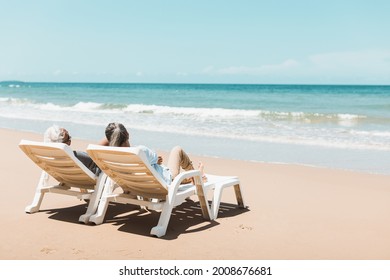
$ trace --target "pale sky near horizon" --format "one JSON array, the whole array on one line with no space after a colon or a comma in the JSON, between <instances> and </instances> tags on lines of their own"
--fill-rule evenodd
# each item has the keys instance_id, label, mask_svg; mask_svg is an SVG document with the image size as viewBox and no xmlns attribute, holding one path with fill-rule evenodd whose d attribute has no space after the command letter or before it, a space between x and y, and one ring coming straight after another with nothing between
<instances>
[{"instance_id":1,"label":"pale sky near horizon","mask_svg":"<svg viewBox=\"0 0 390 280\"><path fill-rule=\"evenodd\" d=\"M390 1L370 0L343 1L337 0L313 1L211 0L182 1L178 0L144 1L61 0L12 1L0 0L0 80L17 80L37 82L134 82L201 83L316 84L390 84Z\"/></svg>"}]
</instances>

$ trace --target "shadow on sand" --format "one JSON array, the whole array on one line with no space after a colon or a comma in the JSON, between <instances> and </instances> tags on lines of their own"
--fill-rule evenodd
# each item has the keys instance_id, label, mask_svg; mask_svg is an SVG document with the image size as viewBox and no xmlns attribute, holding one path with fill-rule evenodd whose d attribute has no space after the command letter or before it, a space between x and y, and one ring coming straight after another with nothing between
<instances>
[{"instance_id":1,"label":"shadow on sand","mask_svg":"<svg viewBox=\"0 0 390 280\"><path fill-rule=\"evenodd\" d=\"M179 235L192 233L206 230L215 226L219 225L218 220L235 216L250 211L247 209L239 209L236 204L221 203L217 220L213 221L208 221L203 218L199 203L191 200L189 200L174 208L172 212L166 235L160 238L164 240L172 240L178 238ZM160 216L160 212L156 211L150 211L131 204L111 203L105 216L104 223L110 223L118 227L119 231L135 234L149 236L151 228L157 225ZM78 219L81 214L86 212L87 204L79 205L65 208L51 209L41 211L48 214L50 219L58 220L71 223L79 223Z\"/></svg>"}]
</instances>

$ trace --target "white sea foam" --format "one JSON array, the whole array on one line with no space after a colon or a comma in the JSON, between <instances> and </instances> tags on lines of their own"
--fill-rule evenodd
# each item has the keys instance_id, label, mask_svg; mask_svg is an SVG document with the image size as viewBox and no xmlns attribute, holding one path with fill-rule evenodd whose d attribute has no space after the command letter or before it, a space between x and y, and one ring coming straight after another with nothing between
<instances>
[{"instance_id":1,"label":"white sea foam","mask_svg":"<svg viewBox=\"0 0 390 280\"><path fill-rule=\"evenodd\" d=\"M137 104L130 104L126 106L118 104L106 104L94 102L79 102L73 105L62 105L54 104L50 102L46 103L38 103L32 102L27 99L9 98L0 98L0 103L8 103L8 105L24 104L27 106L33 106L38 109L47 110L75 111L86 112L101 112L103 113L122 112L138 114L147 114L194 117L194 119L204 118L237 119L245 119L249 118L258 119L295 121L309 123L327 122L332 121L340 123L346 122L359 121L367 116L350 114L329 114L305 112L283 112L264 110L250 110L236 109L214 108L177 107Z\"/></svg>"},{"instance_id":2,"label":"white sea foam","mask_svg":"<svg viewBox=\"0 0 390 280\"><path fill-rule=\"evenodd\" d=\"M236 117L256 117L262 112L258 110L244 110L234 109L212 108L205 108L183 107L159 106L155 105L131 104L126 107L123 111L134 113L162 114L175 115L191 116L206 117L219 117L223 118Z\"/></svg>"},{"instance_id":3,"label":"white sea foam","mask_svg":"<svg viewBox=\"0 0 390 280\"><path fill-rule=\"evenodd\" d=\"M28 99L14 98L7 97L4 97L0 98L0 104L2 103L8 105L12 105L27 104L31 103L32 104Z\"/></svg>"},{"instance_id":4,"label":"white sea foam","mask_svg":"<svg viewBox=\"0 0 390 280\"><path fill-rule=\"evenodd\" d=\"M67 109L70 109L84 111L92 111L100 108L102 105L101 103L91 102L79 102L70 108Z\"/></svg>"},{"instance_id":5,"label":"white sea foam","mask_svg":"<svg viewBox=\"0 0 390 280\"><path fill-rule=\"evenodd\" d=\"M367 116L354 114L334 114L295 112L277 112L266 110L249 110L214 108L177 107L137 104L122 105L118 104L107 104L95 102L78 102L74 104L59 105L50 102L44 103L37 103L24 99L0 97L0 116L10 118L29 120L55 121L71 122L77 125L104 125L111 121L119 121L131 128L150 131L163 132L169 131L194 136L202 136L263 142L305 145L349 149L358 149L390 151L390 131L370 130L359 126L359 121L364 119L364 126L368 120Z\"/></svg>"},{"instance_id":6,"label":"white sea foam","mask_svg":"<svg viewBox=\"0 0 390 280\"><path fill-rule=\"evenodd\" d=\"M351 120L356 119L365 118L365 116L363 116L352 114L337 114L337 116L339 119L346 120Z\"/></svg>"},{"instance_id":7,"label":"white sea foam","mask_svg":"<svg viewBox=\"0 0 390 280\"><path fill-rule=\"evenodd\" d=\"M58 105L56 105L52 103L46 103L44 104L32 104L33 107L35 107L40 110L57 111L63 111L65 108Z\"/></svg>"},{"instance_id":8,"label":"white sea foam","mask_svg":"<svg viewBox=\"0 0 390 280\"><path fill-rule=\"evenodd\" d=\"M362 131L352 130L349 132L353 135L357 135L372 136L384 137L388 137L390 141L390 131L375 131L377 130L369 131Z\"/></svg>"}]
</instances>

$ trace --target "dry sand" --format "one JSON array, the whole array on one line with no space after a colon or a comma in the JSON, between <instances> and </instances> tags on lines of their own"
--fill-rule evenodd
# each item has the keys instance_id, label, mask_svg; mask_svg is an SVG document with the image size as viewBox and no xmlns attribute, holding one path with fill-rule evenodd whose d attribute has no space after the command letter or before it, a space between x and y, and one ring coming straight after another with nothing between
<instances>
[{"instance_id":1,"label":"dry sand","mask_svg":"<svg viewBox=\"0 0 390 280\"><path fill-rule=\"evenodd\" d=\"M174 209L166 236L158 239L149 235L150 230L158 221L158 212L141 212L131 205L112 204L107 213L105 222L98 226L79 224L78 217L86 211L86 204L74 198L55 194L46 194L39 213L29 214L24 213L25 206L31 203L41 170L17 148L20 139L41 140L42 135L1 129L0 164L2 196L1 202L0 260L46 260L50 259L65 260L88 259L92 260L111 259L172 259L219 260L227 259L308 260L328 260L356 259L367 260L390 259L390 176L369 174L293 165L268 164L191 156L195 162L201 159L206 167L206 172L221 175L236 175L240 177L248 210L236 209L233 189L225 190L222 200L221 211L217 220L212 222L203 220L197 202L187 202ZM72 144L73 149L84 150L89 142L74 140Z\"/></svg>"}]
</instances>

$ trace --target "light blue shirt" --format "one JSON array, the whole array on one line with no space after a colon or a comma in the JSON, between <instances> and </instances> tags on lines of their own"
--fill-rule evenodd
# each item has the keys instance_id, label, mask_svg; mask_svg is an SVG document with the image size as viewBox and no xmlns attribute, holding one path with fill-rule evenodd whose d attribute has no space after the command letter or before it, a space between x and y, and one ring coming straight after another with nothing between
<instances>
[{"instance_id":1,"label":"light blue shirt","mask_svg":"<svg viewBox=\"0 0 390 280\"><path fill-rule=\"evenodd\" d=\"M151 165L168 185L170 185L172 181L172 175L168 167L161 165L157 164L158 160L158 156L157 153L150 149L145 146L140 145L136 147L138 148L144 152L148 160Z\"/></svg>"}]
</instances>

